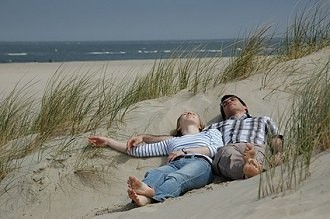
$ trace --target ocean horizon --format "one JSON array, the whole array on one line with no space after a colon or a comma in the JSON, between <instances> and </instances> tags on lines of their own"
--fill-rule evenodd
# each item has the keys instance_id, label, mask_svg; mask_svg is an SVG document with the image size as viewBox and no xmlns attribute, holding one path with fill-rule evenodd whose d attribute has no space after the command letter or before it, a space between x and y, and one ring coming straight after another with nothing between
<instances>
[{"instance_id":1,"label":"ocean horizon","mask_svg":"<svg viewBox=\"0 0 330 219\"><path fill-rule=\"evenodd\" d=\"M51 62L88 61L124 60L162 59L186 56L192 54L198 57L225 57L232 56L235 52L240 50L243 43L236 39L199 40L160 40L138 41L60 41L56 42L52 41L26 42L21 41L17 42L0 42L0 63ZM265 52L273 51L276 47L272 46L268 48L265 48Z\"/></svg>"}]
</instances>

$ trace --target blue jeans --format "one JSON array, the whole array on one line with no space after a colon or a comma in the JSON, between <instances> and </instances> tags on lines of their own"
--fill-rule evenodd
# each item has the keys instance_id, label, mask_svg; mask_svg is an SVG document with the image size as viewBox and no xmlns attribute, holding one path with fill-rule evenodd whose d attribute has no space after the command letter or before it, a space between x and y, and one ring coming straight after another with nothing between
<instances>
[{"instance_id":1,"label":"blue jeans","mask_svg":"<svg viewBox=\"0 0 330 219\"><path fill-rule=\"evenodd\" d=\"M186 192L193 189L197 189L202 187L213 181L212 167L206 160L199 158L194 157L192 158L183 158L173 161L166 165L153 169L149 170L142 181L155 190L155 194L153 199L159 202L163 201L167 198L177 197Z\"/></svg>"}]
</instances>

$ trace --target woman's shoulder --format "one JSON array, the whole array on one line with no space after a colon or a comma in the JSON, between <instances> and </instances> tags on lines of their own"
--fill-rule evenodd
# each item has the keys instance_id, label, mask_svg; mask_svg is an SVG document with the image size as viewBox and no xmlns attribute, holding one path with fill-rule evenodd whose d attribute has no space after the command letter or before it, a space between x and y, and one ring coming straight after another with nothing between
<instances>
[{"instance_id":1,"label":"woman's shoulder","mask_svg":"<svg viewBox=\"0 0 330 219\"><path fill-rule=\"evenodd\" d=\"M221 132L217 129L215 128L211 128L211 129L204 130L203 132L208 133L214 135L219 135L220 134L221 136Z\"/></svg>"}]
</instances>

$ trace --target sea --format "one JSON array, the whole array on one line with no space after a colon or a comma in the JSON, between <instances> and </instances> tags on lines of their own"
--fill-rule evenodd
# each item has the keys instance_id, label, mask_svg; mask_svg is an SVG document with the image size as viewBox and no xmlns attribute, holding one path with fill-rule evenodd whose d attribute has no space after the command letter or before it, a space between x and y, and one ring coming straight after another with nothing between
<instances>
[{"instance_id":1,"label":"sea","mask_svg":"<svg viewBox=\"0 0 330 219\"><path fill-rule=\"evenodd\" d=\"M178 57L186 57L192 54L196 57L224 57L231 56L242 48L242 43L236 39L218 39L216 40L182 40L126 41L87 41L35 42L0 42L0 63L45 62L59 62L84 61L126 60L160 59ZM272 48L265 48L266 53L274 49Z\"/></svg>"}]
</instances>

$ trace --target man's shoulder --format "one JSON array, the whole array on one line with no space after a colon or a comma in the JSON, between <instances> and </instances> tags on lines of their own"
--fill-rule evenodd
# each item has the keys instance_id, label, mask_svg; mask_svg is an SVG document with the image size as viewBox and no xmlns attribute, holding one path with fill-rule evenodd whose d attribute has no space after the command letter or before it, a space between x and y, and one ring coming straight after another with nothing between
<instances>
[{"instance_id":1,"label":"man's shoulder","mask_svg":"<svg viewBox=\"0 0 330 219\"><path fill-rule=\"evenodd\" d=\"M205 128L204 130L216 129L220 127L223 123L223 121L218 121L220 122L212 123L206 127Z\"/></svg>"},{"instance_id":2,"label":"man's shoulder","mask_svg":"<svg viewBox=\"0 0 330 219\"><path fill-rule=\"evenodd\" d=\"M267 121L272 120L272 118L268 116L251 116L236 119L238 118L233 118L217 121L219 122L212 123L207 126L204 130L213 129L221 127L221 126L235 122L237 120L260 120Z\"/></svg>"},{"instance_id":3,"label":"man's shoulder","mask_svg":"<svg viewBox=\"0 0 330 219\"><path fill-rule=\"evenodd\" d=\"M252 116L254 117L246 118L244 119L257 119L268 120L272 120L271 117L267 116Z\"/></svg>"}]
</instances>

